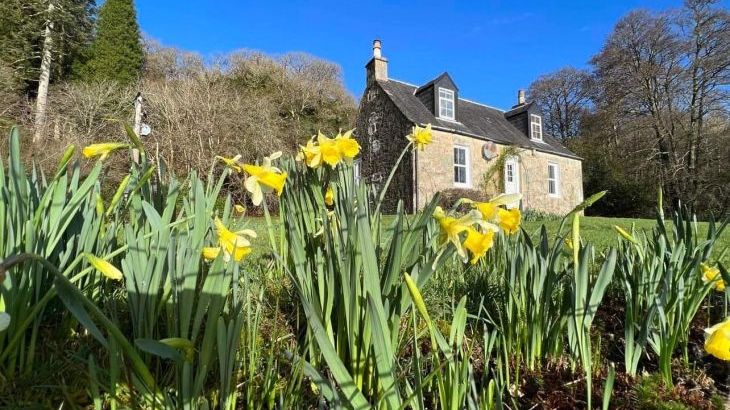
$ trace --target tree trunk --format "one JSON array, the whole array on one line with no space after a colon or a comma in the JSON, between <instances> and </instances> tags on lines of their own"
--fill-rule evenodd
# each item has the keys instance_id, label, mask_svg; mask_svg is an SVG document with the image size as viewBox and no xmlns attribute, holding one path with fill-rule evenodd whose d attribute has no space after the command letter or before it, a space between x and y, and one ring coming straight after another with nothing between
<instances>
[{"instance_id":1,"label":"tree trunk","mask_svg":"<svg viewBox=\"0 0 730 410\"><path fill-rule=\"evenodd\" d=\"M45 129L48 89L50 78L50 72L52 56L52 42L53 22L52 15L55 7L52 0L48 4L47 16L44 33L44 38L43 49L36 104L35 126L33 142L39 141L42 137Z\"/></svg>"}]
</instances>

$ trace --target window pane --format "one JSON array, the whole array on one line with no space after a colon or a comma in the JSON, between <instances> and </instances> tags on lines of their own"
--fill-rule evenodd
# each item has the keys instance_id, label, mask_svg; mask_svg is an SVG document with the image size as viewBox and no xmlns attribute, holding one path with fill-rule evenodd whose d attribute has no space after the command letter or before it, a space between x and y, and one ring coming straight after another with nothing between
<instances>
[{"instance_id":1,"label":"window pane","mask_svg":"<svg viewBox=\"0 0 730 410\"><path fill-rule=\"evenodd\" d=\"M555 182L554 180L550 180L549 183L549 193L551 194L555 194L556 192L555 186Z\"/></svg>"},{"instance_id":2,"label":"window pane","mask_svg":"<svg viewBox=\"0 0 730 410\"><path fill-rule=\"evenodd\" d=\"M454 148L454 164L462 165L466 165L466 150L462 148Z\"/></svg>"},{"instance_id":3,"label":"window pane","mask_svg":"<svg viewBox=\"0 0 730 410\"><path fill-rule=\"evenodd\" d=\"M465 184L466 182L466 169L463 167L459 166L455 166L454 169L454 180L456 183L460 183Z\"/></svg>"}]
</instances>

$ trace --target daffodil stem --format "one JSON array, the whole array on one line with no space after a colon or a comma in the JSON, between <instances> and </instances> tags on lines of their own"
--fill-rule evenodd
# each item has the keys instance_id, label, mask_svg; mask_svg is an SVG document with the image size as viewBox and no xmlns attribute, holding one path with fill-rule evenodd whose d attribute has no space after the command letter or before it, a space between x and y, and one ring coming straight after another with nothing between
<instances>
[{"instance_id":1,"label":"daffodil stem","mask_svg":"<svg viewBox=\"0 0 730 410\"><path fill-rule=\"evenodd\" d=\"M378 215L383 201L393 177L405 155L409 150L412 147L413 143L409 142L403 150L400 155L392 169L386 182L380 192L377 205L375 211L372 215ZM413 204L416 206L418 204Z\"/></svg>"},{"instance_id":2,"label":"daffodil stem","mask_svg":"<svg viewBox=\"0 0 730 410\"><path fill-rule=\"evenodd\" d=\"M65 284L74 295L89 311L107 330L110 335L117 341L126 355L131 361L136 373L149 389L153 389L156 383L154 378L142 359L121 331L96 305L80 292L78 288L67 278L61 273L57 267L41 256L33 253L18 254L12 265L20 264L27 260L32 260L38 262L51 272L55 276L57 280ZM10 268L11 266L3 268Z\"/></svg>"}]
</instances>

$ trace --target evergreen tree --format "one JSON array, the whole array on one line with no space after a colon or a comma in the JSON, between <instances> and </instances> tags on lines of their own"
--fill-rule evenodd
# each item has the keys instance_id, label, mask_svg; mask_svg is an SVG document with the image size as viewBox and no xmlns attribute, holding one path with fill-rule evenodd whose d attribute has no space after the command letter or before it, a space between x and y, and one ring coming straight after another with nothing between
<instances>
[{"instance_id":1,"label":"evergreen tree","mask_svg":"<svg viewBox=\"0 0 730 410\"><path fill-rule=\"evenodd\" d=\"M19 92L23 91L31 95L35 93L39 79L45 39L45 31L48 21L52 22L54 28L51 32L53 46L51 50L53 63L50 68L51 82L68 79L72 65L77 64L84 50L88 49L91 44L94 18L96 11L94 0L0 0L0 83L0 89L11 86ZM53 13L48 14L49 4L54 4Z\"/></svg>"},{"instance_id":2,"label":"evergreen tree","mask_svg":"<svg viewBox=\"0 0 730 410\"><path fill-rule=\"evenodd\" d=\"M139 27L136 18L136 14L132 0L106 0L100 8L98 15L96 36L89 53L89 59L81 70L80 76L85 81L114 80L121 84L129 84L135 82L139 77L143 61L143 48L141 43Z\"/></svg>"}]
</instances>

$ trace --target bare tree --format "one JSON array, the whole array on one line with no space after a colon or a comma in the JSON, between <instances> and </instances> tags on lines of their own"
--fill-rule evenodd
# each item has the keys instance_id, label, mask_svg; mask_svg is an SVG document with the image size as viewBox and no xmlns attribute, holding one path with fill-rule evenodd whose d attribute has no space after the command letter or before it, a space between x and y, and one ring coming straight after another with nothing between
<instances>
[{"instance_id":1,"label":"bare tree","mask_svg":"<svg viewBox=\"0 0 730 410\"><path fill-rule=\"evenodd\" d=\"M592 76L588 71L571 67L566 67L554 72L540 76L530 86L528 90L528 97L538 105L544 117L544 125L548 133L563 140L575 137L579 135L582 120L589 110L592 94Z\"/></svg>"},{"instance_id":2,"label":"bare tree","mask_svg":"<svg viewBox=\"0 0 730 410\"><path fill-rule=\"evenodd\" d=\"M711 0L688 0L682 9L673 12L653 13L643 10L633 11L619 21L601 51L592 60L597 88L592 115L604 122L593 122L591 132L604 137L593 141L614 142L622 154L638 160L633 166L644 171L646 182L659 181L674 206L681 200L696 207L706 207L708 203L722 203L714 197L730 188L730 181L715 183L716 178L721 177L716 166L717 161L727 162L716 155L724 151L721 146L727 128L719 125L728 120L730 72L730 13Z\"/></svg>"},{"instance_id":3,"label":"bare tree","mask_svg":"<svg viewBox=\"0 0 730 410\"><path fill-rule=\"evenodd\" d=\"M730 13L725 9L714 7L719 3L715 0L688 0L680 17L679 24L685 38L684 47L689 87L688 103L689 119L688 142L689 152L688 165L691 181L692 196L697 196L700 186L698 164L701 159L701 146L706 142L705 127L705 118L718 110L727 109L729 103L727 87L730 83Z\"/></svg>"},{"instance_id":4,"label":"bare tree","mask_svg":"<svg viewBox=\"0 0 730 410\"><path fill-rule=\"evenodd\" d=\"M679 200L681 189L678 185L685 172L683 158L678 146L678 126L682 111L680 107L682 85L681 44L673 30L671 17L666 14L653 15L645 10L631 12L619 21L600 53L592 59L602 94L599 98L603 104L616 105L623 119L639 119L651 130L657 149L651 156L659 166L659 176L670 202L675 203Z\"/></svg>"}]
</instances>

